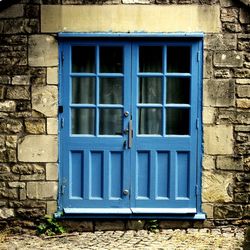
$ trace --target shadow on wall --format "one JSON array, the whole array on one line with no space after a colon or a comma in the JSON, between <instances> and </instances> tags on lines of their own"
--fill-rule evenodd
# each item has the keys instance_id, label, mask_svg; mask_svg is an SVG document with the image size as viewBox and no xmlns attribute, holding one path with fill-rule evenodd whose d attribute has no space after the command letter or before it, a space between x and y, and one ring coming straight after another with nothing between
<instances>
[{"instance_id":1,"label":"shadow on wall","mask_svg":"<svg viewBox=\"0 0 250 250\"><path fill-rule=\"evenodd\" d=\"M248 226L246 230L245 239L243 247L244 250L249 250L250 248L250 226Z\"/></svg>"}]
</instances>

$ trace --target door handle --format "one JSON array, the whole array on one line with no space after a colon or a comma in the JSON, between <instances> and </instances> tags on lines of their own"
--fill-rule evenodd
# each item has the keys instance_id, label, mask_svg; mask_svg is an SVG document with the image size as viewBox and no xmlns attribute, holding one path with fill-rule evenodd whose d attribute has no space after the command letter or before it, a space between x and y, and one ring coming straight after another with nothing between
<instances>
[{"instance_id":1,"label":"door handle","mask_svg":"<svg viewBox=\"0 0 250 250\"><path fill-rule=\"evenodd\" d=\"M128 148L131 148L132 146L133 135L132 120L129 120L129 123L128 126L129 124L128 128L129 126L128 130L129 128L128 135Z\"/></svg>"}]
</instances>

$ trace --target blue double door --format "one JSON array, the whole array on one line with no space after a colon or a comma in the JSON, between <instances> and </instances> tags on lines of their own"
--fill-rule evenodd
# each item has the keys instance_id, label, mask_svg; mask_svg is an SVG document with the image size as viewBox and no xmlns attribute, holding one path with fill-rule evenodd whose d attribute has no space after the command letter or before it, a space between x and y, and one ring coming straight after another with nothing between
<instances>
[{"instance_id":1,"label":"blue double door","mask_svg":"<svg viewBox=\"0 0 250 250\"><path fill-rule=\"evenodd\" d=\"M197 212L197 184L199 164L199 112L200 108L199 77L199 63L197 59L199 48L199 42L171 42L153 41L149 42L127 41L97 41L66 41L61 44L62 57L60 95L60 186L59 203L60 209L69 214L185 214Z\"/></svg>"}]
</instances>

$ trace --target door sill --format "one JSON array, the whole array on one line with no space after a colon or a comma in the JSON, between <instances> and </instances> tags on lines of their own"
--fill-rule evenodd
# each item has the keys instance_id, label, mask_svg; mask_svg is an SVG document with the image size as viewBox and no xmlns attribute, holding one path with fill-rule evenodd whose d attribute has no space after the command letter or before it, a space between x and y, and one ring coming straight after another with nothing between
<instances>
[{"instance_id":1,"label":"door sill","mask_svg":"<svg viewBox=\"0 0 250 250\"><path fill-rule=\"evenodd\" d=\"M197 212L196 208L131 208L132 213L135 214L142 214L140 213L147 214L195 214Z\"/></svg>"},{"instance_id":2,"label":"door sill","mask_svg":"<svg viewBox=\"0 0 250 250\"><path fill-rule=\"evenodd\" d=\"M64 208L64 213L67 214L118 214L132 214L132 212L130 208Z\"/></svg>"}]
</instances>

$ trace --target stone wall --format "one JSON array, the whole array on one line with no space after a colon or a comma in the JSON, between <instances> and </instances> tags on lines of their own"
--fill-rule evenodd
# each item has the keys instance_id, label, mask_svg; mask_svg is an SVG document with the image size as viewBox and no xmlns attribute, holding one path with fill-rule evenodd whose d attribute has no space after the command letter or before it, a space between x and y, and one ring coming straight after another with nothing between
<instances>
[{"instance_id":1,"label":"stone wall","mask_svg":"<svg viewBox=\"0 0 250 250\"><path fill-rule=\"evenodd\" d=\"M195 6L202 5L206 8L213 6L219 7L218 17L219 23L214 30L206 31L204 43L203 102L204 146L202 184L202 207L208 218L202 226L209 226L229 224L240 225L250 223L250 209L250 139L250 22L249 7L236 0L122 0L98 0L94 1L82 0L20 0L18 3L0 12L0 219L0 225L4 226L7 220L11 220L15 223L15 218L26 220L39 218L56 211L58 171L57 122L58 82L58 46L56 36L57 30L43 31L41 17L42 4L51 5L72 5L96 4L102 6L115 5L119 6L136 4L142 6L156 5L161 6L172 6L177 9L184 4L188 6ZM188 227L197 224L186 222L163 222L159 223L161 228ZM125 228L124 222L113 223L95 222L97 229ZM127 223L127 228L141 227L141 223L131 221ZM82 226L87 230L93 230L93 224L87 222ZM29 226L29 222L23 222L25 226Z\"/></svg>"}]
</instances>

